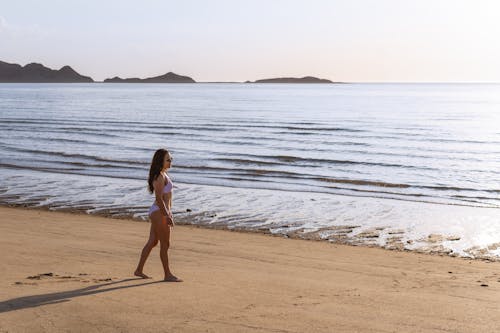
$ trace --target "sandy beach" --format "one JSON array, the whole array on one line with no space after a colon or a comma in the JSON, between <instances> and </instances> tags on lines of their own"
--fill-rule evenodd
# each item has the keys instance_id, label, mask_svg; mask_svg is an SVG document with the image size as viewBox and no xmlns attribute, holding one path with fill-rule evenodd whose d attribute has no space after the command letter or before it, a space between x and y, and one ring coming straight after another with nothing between
<instances>
[{"instance_id":1,"label":"sandy beach","mask_svg":"<svg viewBox=\"0 0 500 333\"><path fill-rule=\"evenodd\" d=\"M386 250L375 248L338 245L321 242L279 238L267 235L205 229L188 226L176 226L173 231L170 258L173 273L184 279L183 283L160 283L162 277L158 246L154 249L144 271L154 278L147 280L133 278L132 274L149 230L149 223L84 215L15 208L0 207L0 243L2 280L0 284L0 332L298 332L500 332L500 263Z\"/></svg>"}]
</instances>

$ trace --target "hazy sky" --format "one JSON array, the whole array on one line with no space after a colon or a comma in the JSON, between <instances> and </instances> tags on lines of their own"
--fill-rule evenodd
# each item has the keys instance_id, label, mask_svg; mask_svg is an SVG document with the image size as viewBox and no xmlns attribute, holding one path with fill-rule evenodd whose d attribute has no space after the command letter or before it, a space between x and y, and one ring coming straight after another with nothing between
<instances>
[{"instance_id":1,"label":"hazy sky","mask_svg":"<svg viewBox=\"0 0 500 333\"><path fill-rule=\"evenodd\" d=\"M127 77L151 77L171 71L192 77L198 81L240 81L282 76L300 76L311 75L336 81L379 82L395 81L399 82L500 81L500 0L354 0L339 1L331 0L182 0L178 1L80 0L0 0L0 60L23 64L36 61L57 69L67 64L79 72L98 80L114 76Z\"/></svg>"}]
</instances>

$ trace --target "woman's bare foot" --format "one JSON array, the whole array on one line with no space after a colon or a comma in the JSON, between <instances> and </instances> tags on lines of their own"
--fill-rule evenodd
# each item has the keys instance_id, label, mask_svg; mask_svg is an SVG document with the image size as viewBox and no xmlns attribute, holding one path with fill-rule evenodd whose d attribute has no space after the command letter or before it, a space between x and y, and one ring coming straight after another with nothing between
<instances>
[{"instance_id":1,"label":"woman's bare foot","mask_svg":"<svg viewBox=\"0 0 500 333\"><path fill-rule=\"evenodd\" d=\"M144 279L148 279L151 278L142 272L140 272L136 270L134 273L134 275L140 277Z\"/></svg>"},{"instance_id":2,"label":"woman's bare foot","mask_svg":"<svg viewBox=\"0 0 500 333\"><path fill-rule=\"evenodd\" d=\"M183 282L183 280L173 275L169 275L171 276L165 277L163 281L166 282Z\"/></svg>"}]
</instances>

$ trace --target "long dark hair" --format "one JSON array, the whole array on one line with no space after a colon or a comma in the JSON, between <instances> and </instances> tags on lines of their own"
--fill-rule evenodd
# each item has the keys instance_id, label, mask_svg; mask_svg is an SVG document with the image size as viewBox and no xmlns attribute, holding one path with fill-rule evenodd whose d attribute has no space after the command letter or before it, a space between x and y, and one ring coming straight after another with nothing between
<instances>
[{"instance_id":1,"label":"long dark hair","mask_svg":"<svg viewBox=\"0 0 500 333\"><path fill-rule=\"evenodd\" d=\"M165 155L170 153L165 149L158 149L153 156L150 168L148 182L148 188L151 195L154 191L153 183L159 175L163 167L164 159Z\"/></svg>"}]
</instances>

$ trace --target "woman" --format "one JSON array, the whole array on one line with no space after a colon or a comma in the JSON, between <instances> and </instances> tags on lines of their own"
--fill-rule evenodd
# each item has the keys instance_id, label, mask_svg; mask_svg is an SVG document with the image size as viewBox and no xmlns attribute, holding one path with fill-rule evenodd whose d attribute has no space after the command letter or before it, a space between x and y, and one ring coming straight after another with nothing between
<instances>
[{"instance_id":1,"label":"woman","mask_svg":"<svg viewBox=\"0 0 500 333\"><path fill-rule=\"evenodd\" d=\"M155 201L149 210L149 215L151 222L151 226L149 239L142 251L139 263L133 275L148 279L150 277L143 273L144 265L153 247L160 241L160 256L164 271L164 281L171 282L181 282L182 280L173 275L169 269L168 256L168 252L170 237L170 230L174 225L171 209L173 184L167 174L167 170L171 167L172 158L169 152L165 149L158 149L155 153L152 160L150 168L148 183L150 193L155 194Z\"/></svg>"}]
</instances>

